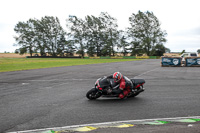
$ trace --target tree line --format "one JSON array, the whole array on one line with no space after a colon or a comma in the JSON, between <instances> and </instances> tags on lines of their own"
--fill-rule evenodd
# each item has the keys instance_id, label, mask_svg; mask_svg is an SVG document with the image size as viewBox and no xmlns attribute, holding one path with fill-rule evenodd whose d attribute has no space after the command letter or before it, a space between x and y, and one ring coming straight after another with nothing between
<instances>
[{"instance_id":1,"label":"tree line","mask_svg":"<svg viewBox=\"0 0 200 133\"><path fill-rule=\"evenodd\" d=\"M139 11L135 14L133 13L129 18L130 27L129 27L124 30L118 30L117 20L105 12L101 12L98 17L92 15L88 15L83 19L79 18L76 16L70 16L66 20L66 30L62 27L58 18L57 17L47 16L43 17L40 19L30 19L25 22L18 22L13 30L18 34L14 37L16 41L15 46L20 46L20 48L15 51L23 54L28 52L31 56L35 53L40 53L41 56L47 56L47 54L53 56L73 56L74 53L76 53L83 57L86 53L90 56L114 56L120 52L125 56L129 53L133 56L137 55L146 54L149 56L160 56L167 51L170 50L163 45L167 41L166 38L167 34L166 31L161 30L161 25L157 17L153 13L148 11L144 12Z\"/></svg>"}]
</instances>

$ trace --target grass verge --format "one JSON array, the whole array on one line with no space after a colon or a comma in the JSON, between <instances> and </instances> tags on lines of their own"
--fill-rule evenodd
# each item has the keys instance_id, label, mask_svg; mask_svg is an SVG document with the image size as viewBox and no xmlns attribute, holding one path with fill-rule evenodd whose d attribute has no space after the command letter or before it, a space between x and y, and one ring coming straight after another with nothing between
<instances>
[{"instance_id":1,"label":"grass verge","mask_svg":"<svg viewBox=\"0 0 200 133\"><path fill-rule=\"evenodd\" d=\"M46 68L56 67L67 66L81 65L92 64L106 63L117 62L129 61L142 60L140 59L79 59L61 58L0 58L0 72L16 71L23 70L35 69Z\"/></svg>"}]
</instances>

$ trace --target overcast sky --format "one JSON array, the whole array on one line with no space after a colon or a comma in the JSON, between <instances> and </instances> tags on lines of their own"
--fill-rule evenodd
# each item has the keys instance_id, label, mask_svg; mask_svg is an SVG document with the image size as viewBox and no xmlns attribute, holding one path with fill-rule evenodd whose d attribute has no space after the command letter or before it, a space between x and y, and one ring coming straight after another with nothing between
<instances>
[{"instance_id":1,"label":"overcast sky","mask_svg":"<svg viewBox=\"0 0 200 133\"><path fill-rule=\"evenodd\" d=\"M186 50L186 52L196 52L200 47L200 0L1 0L0 5L0 52L14 52L17 47L12 45L16 42L13 37L15 35L14 28L16 24L20 21L26 21L31 18L41 19L41 17L47 16L51 16L58 17L64 29L66 29L66 20L70 15L74 15L80 18L84 18L86 15L90 15L99 16L101 12L106 12L116 19L118 23L119 29L124 29L130 26L128 19L132 13L137 13L139 10L143 12L147 11L152 11L161 23L161 29L167 31L167 43L164 45L172 51L170 52L181 52L182 50Z\"/></svg>"}]
</instances>

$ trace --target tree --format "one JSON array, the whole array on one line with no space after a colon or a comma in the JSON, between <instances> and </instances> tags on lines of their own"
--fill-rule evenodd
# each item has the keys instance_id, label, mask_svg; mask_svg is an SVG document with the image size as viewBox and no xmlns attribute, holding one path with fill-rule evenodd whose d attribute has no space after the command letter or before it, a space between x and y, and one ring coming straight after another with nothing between
<instances>
[{"instance_id":1,"label":"tree","mask_svg":"<svg viewBox=\"0 0 200 133\"><path fill-rule=\"evenodd\" d=\"M197 53L200 54L200 49L199 50L198 48Z\"/></svg>"},{"instance_id":2,"label":"tree","mask_svg":"<svg viewBox=\"0 0 200 133\"><path fill-rule=\"evenodd\" d=\"M62 35L61 36L57 43L58 45L57 50L57 54L63 57L64 57L64 52L67 40L66 42L66 40L64 34Z\"/></svg>"},{"instance_id":3,"label":"tree","mask_svg":"<svg viewBox=\"0 0 200 133\"><path fill-rule=\"evenodd\" d=\"M101 38L100 36L102 35L102 31L101 22L98 18L94 16L89 16L89 15L85 17L85 29L86 27L85 34L85 38L87 42L86 44L87 52L89 56L94 56L94 54L97 54L97 56L101 56L102 42Z\"/></svg>"},{"instance_id":4,"label":"tree","mask_svg":"<svg viewBox=\"0 0 200 133\"><path fill-rule=\"evenodd\" d=\"M17 54L21 53L20 52L19 48L18 50L17 48L14 53Z\"/></svg>"},{"instance_id":5,"label":"tree","mask_svg":"<svg viewBox=\"0 0 200 133\"><path fill-rule=\"evenodd\" d=\"M181 55L187 51L183 50L180 54Z\"/></svg>"},{"instance_id":6,"label":"tree","mask_svg":"<svg viewBox=\"0 0 200 133\"><path fill-rule=\"evenodd\" d=\"M155 47L157 45L163 45L167 41L165 37L167 35L166 31L162 31L160 27L161 24L160 23L157 17L152 12L146 11L148 12L142 12L140 11L136 14L133 13L129 19L131 27L129 29L128 27L129 37L133 36L132 37L132 41L133 39L134 45L139 43L139 47L141 47L148 56L153 54L155 54L151 52Z\"/></svg>"},{"instance_id":7,"label":"tree","mask_svg":"<svg viewBox=\"0 0 200 133\"><path fill-rule=\"evenodd\" d=\"M128 37L126 32L121 30L119 32L119 40L118 47L122 49L122 52L125 57L128 52L130 48L127 47L129 47L129 43L126 41Z\"/></svg>"},{"instance_id":8,"label":"tree","mask_svg":"<svg viewBox=\"0 0 200 133\"><path fill-rule=\"evenodd\" d=\"M67 41L64 35L63 34L58 42L57 54L63 57L65 56L65 52L66 54L66 56L73 56L73 54L76 48L75 47L73 43L73 41L69 40Z\"/></svg>"},{"instance_id":9,"label":"tree","mask_svg":"<svg viewBox=\"0 0 200 133\"><path fill-rule=\"evenodd\" d=\"M152 51L153 54L151 55L156 56L163 56L164 52L165 54L166 49L163 44L157 44L153 50Z\"/></svg>"},{"instance_id":10,"label":"tree","mask_svg":"<svg viewBox=\"0 0 200 133\"><path fill-rule=\"evenodd\" d=\"M117 47L118 38L119 40L119 35L118 28L117 19L116 19L112 17L106 12L101 12L99 19L101 22L101 24L103 35L99 36L101 37L101 39L105 45L104 48L108 49L105 51L109 53L108 54L110 57L112 52L113 57L115 55L115 51L114 49L116 45Z\"/></svg>"},{"instance_id":11,"label":"tree","mask_svg":"<svg viewBox=\"0 0 200 133\"><path fill-rule=\"evenodd\" d=\"M44 16L46 17L42 17L41 22L43 25L43 29L44 27L43 32L44 30L45 43L49 45L48 46L47 48L49 52L52 56L57 56L57 52L59 45L58 43L62 37L66 34L63 29L58 18L56 17L48 16Z\"/></svg>"},{"instance_id":12,"label":"tree","mask_svg":"<svg viewBox=\"0 0 200 133\"><path fill-rule=\"evenodd\" d=\"M66 25L68 29L70 34L67 35L69 35L71 39L70 38L70 43L76 44L80 45L78 47L78 54L80 54L83 58L84 56L86 44L85 37L84 39L85 35L85 23L82 19L78 18L75 16L71 16L66 20L67 22L67 24Z\"/></svg>"},{"instance_id":13,"label":"tree","mask_svg":"<svg viewBox=\"0 0 200 133\"><path fill-rule=\"evenodd\" d=\"M85 21L86 30L85 31L85 38L87 42L86 44L87 52L90 56L93 56L96 52L97 56L104 56L111 55L111 52L114 56L114 47L115 47L117 43L117 39L118 35L116 19L112 18L108 13L102 12L101 13L99 17L91 16L86 16Z\"/></svg>"},{"instance_id":14,"label":"tree","mask_svg":"<svg viewBox=\"0 0 200 133\"><path fill-rule=\"evenodd\" d=\"M27 48L26 47L22 47L18 49L20 50L19 51L20 55L22 55L26 53L27 53ZM32 55L31 54L31 56L32 56Z\"/></svg>"},{"instance_id":15,"label":"tree","mask_svg":"<svg viewBox=\"0 0 200 133\"><path fill-rule=\"evenodd\" d=\"M19 23L15 26L14 31L19 35L14 37L17 43L16 45L17 45L21 46L20 53L20 54L24 54L25 52L29 51L29 52L32 57L33 49L34 47L35 49L35 42L34 38L35 34L34 29L34 24L32 23L32 19L30 19L26 22L17 22Z\"/></svg>"},{"instance_id":16,"label":"tree","mask_svg":"<svg viewBox=\"0 0 200 133\"><path fill-rule=\"evenodd\" d=\"M39 50L41 56L46 56L46 52L48 47L46 34L47 30L45 23L44 24L43 20L35 20L37 19L33 20L33 22L35 26L36 31L35 32L35 38L36 46L36 50Z\"/></svg>"},{"instance_id":17,"label":"tree","mask_svg":"<svg viewBox=\"0 0 200 133\"><path fill-rule=\"evenodd\" d=\"M172 52L171 51L169 48L165 48L165 52L168 53Z\"/></svg>"},{"instance_id":18,"label":"tree","mask_svg":"<svg viewBox=\"0 0 200 133\"><path fill-rule=\"evenodd\" d=\"M17 43L16 45L22 46L20 48L20 54L25 54L23 53L28 52L32 55L33 52L37 52L39 49L41 56L44 56L47 50L50 54L54 56L57 56L58 46L59 44L57 43L61 41L61 40L65 35L66 34L61 26L58 18L56 17L45 16L40 20L34 19L30 19L26 22L20 22L14 27L15 32L19 35L14 37Z\"/></svg>"}]
</instances>

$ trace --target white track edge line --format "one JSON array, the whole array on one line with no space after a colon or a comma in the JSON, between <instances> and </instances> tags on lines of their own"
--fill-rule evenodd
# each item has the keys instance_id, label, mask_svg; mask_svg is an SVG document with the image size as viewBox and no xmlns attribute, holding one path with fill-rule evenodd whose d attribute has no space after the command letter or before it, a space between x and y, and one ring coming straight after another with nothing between
<instances>
[{"instance_id":1,"label":"white track edge line","mask_svg":"<svg viewBox=\"0 0 200 133\"><path fill-rule=\"evenodd\" d=\"M194 118L200 118L200 116L190 116L186 117L177 117L167 118L163 118L147 119L133 120L117 121L109 122L97 123L85 124L79 125L75 125L60 127L54 127L50 128L38 129L31 130L21 131L7 132L8 133L19 133L32 132L43 131L57 129L61 129L74 128L78 127L91 126L105 125L110 124L124 123L133 122L144 122L148 121L163 120L174 120L179 119Z\"/></svg>"},{"instance_id":2,"label":"white track edge line","mask_svg":"<svg viewBox=\"0 0 200 133\"><path fill-rule=\"evenodd\" d=\"M139 77L153 71L155 71L155 70L160 68L161 67L156 67L158 68L155 68L151 70L149 70L140 74L134 77Z\"/></svg>"}]
</instances>

